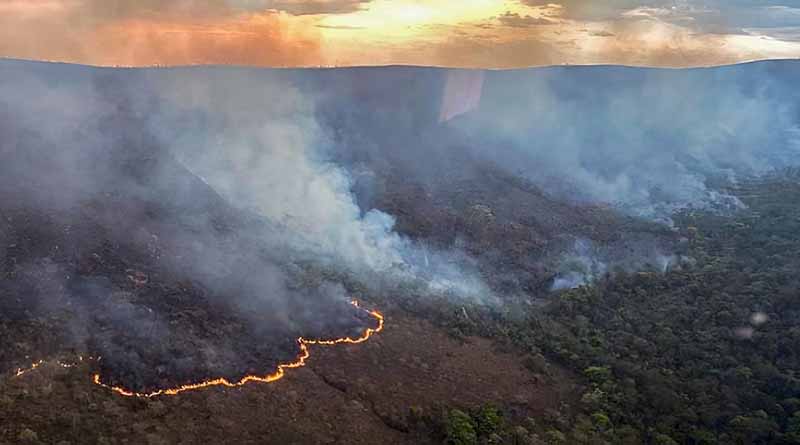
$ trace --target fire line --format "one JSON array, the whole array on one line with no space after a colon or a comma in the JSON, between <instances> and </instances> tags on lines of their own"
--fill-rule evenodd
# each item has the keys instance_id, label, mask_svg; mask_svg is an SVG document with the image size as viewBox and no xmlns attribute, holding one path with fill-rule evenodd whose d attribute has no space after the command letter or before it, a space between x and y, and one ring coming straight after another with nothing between
<instances>
[{"instance_id":1,"label":"fire line","mask_svg":"<svg viewBox=\"0 0 800 445\"><path fill-rule=\"evenodd\" d=\"M99 374L94 374L92 379L93 383L120 395L128 397L149 398L166 395L176 395L183 392L216 386L239 387L251 382L271 383L281 379L286 375L286 370L304 367L310 355L309 345L331 346L341 344L357 344L365 342L374 334L382 331L384 326L384 316L376 310L363 309L354 299L351 304L376 319L378 324L375 328L367 328L361 336L355 339L348 337L327 340L319 339L305 339L301 336L297 341L300 348L300 353L293 362L279 364L275 372L263 376L249 375L243 377L237 381L230 381L224 378L219 378L207 380L201 382L185 384L177 387L160 389L149 393L141 393L129 390L123 387L110 385L103 382ZM26 369L18 369L14 377L21 376L40 367L45 362L41 360ZM59 362L62 367L72 367L63 364Z\"/></svg>"}]
</instances>

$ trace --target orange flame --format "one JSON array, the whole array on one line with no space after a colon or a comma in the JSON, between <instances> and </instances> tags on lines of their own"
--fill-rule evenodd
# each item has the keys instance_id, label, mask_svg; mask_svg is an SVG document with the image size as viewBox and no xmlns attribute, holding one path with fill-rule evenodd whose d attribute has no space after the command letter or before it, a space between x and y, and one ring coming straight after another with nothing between
<instances>
[{"instance_id":1,"label":"orange flame","mask_svg":"<svg viewBox=\"0 0 800 445\"><path fill-rule=\"evenodd\" d=\"M46 362L43 360L39 360L39 361L32 363L30 367L26 368L18 368L14 375L14 377L19 377L38 368L43 364Z\"/></svg>"},{"instance_id":2,"label":"orange flame","mask_svg":"<svg viewBox=\"0 0 800 445\"><path fill-rule=\"evenodd\" d=\"M37 361L32 363L29 367L25 368L18 368L14 373L13 377L19 377L37 369L49 362L45 360L41 359ZM77 362L68 362L60 360L55 361L56 365L57 365L63 368L72 368L76 367L86 359L84 357L79 355ZM99 360L100 356L96 358L91 356L86 358L87 361L95 360Z\"/></svg>"},{"instance_id":3,"label":"orange flame","mask_svg":"<svg viewBox=\"0 0 800 445\"><path fill-rule=\"evenodd\" d=\"M93 382L120 395L129 397L150 398L163 395L176 395L183 392L215 386L238 387L251 382L272 383L284 377L287 369L293 369L302 367L306 365L306 361L310 356L309 345L316 345L329 346L341 344L357 344L365 342L374 334L382 331L384 324L384 317L379 311L362 309L378 321L376 328L367 328L361 336L355 339L347 337L329 340L308 340L301 337L297 339L300 349L300 353L294 361L289 363L279 364L275 372L264 376L248 375L237 381L232 382L224 378L218 378L195 383L191 383L172 388L166 388L148 393L138 393L119 386L113 386L102 382L100 374L94 374ZM361 309L359 303L355 300L350 303L357 308ZM43 362L39 361L33 368L37 367ZM21 375L18 370L17 375Z\"/></svg>"}]
</instances>

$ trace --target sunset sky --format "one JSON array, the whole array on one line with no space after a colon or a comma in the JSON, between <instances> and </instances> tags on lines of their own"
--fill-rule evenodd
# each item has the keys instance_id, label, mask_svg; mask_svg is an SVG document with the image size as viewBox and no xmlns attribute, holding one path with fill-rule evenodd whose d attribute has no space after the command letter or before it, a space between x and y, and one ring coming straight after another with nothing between
<instances>
[{"instance_id":1,"label":"sunset sky","mask_svg":"<svg viewBox=\"0 0 800 445\"><path fill-rule=\"evenodd\" d=\"M800 0L330 0L0 0L0 57L75 62L96 65L148 66L153 65L223 64L266 66L321 66L407 64L466 67L503 68L558 64L590 64L605 63L674 67L715 65L756 59L800 57Z\"/></svg>"}]
</instances>

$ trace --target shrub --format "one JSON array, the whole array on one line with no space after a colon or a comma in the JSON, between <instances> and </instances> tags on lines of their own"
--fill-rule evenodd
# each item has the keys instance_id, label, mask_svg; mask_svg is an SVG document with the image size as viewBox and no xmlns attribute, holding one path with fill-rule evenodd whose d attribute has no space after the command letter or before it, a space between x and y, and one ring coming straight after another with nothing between
<instances>
[{"instance_id":1,"label":"shrub","mask_svg":"<svg viewBox=\"0 0 800 445\"><path fill-rule=\"evenodd\" d=\"M445 445L477 445L478 441L478 436L476 430L476 426L470 416L461 410L453 409L447 414L445 422L445 432L446 434Z\"/></svg>"}]
</instances>

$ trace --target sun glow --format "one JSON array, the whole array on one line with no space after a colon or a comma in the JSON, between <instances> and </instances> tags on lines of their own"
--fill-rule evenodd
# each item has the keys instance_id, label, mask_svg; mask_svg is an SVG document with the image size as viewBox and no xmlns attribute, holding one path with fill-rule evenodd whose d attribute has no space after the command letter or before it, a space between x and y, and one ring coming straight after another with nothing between
<instances>
[{"instance_id":1,"label":"sun glow","mask_svg":"<svg viewBox=\"0 0 800 445\"><path fill-rule=\"evenodd\" d=\"M371 4L368 8L351 13L326 17L321 24L330 28L350 30L370 30L377 33L405 30L409 36L414 35L413 28L432 24L443 25L454 24L487 19L502 13L512 7L512 3L505 0L465 0L458 2L446 2L435 0L378 0Z\"/></svg>"}]
</instances>

